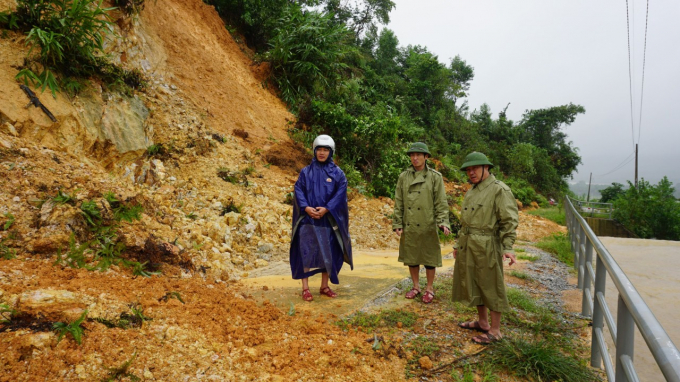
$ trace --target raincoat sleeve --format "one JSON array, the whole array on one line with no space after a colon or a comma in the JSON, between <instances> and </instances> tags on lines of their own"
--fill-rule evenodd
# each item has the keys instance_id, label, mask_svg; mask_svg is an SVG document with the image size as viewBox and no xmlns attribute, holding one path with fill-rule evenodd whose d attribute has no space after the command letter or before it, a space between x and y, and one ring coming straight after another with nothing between
<instances>
[{"instance_id":1,"label":"raincoat sleeve","mask_svg":"<svg viewBox=\"0 0 680 382\"><path fill-rule=\"evenodd\" d=\"M324 207L330 210L335 210L339 208L343 210L347 210L347 184L346 175L342 174L343 175L338 177L338 184L334 192Z\"/></svg>"},{"instance_id":2,"label":"raincoat sleeve","mask_svg":"<svg viewBox=\"0 0 680 382\"><path fill-rule=\"evenodd\" d=\"M403 183L403 178L401 175L398 180L395 192L394 204L393 219L392 229L394 230L403 228L403 197L402 193Z\"/></svg>"},{"instance_id":3,"label":"raincoat sleeve","mask_svg":"<svg viewBox=\"0 0 680 382\"><path fill-rule=\"evenodd\" d=\"M434 186L433 191L433 196L435 213L435 217L436 225L446 227L450 229L449 218L449 213L445 189L443 182L442 176L437 176Z\"/></svg>"},{"instance_id":4,"label":"raincoat sleeve","mask_svg":"<svg viewBox=\"0 0 680 382\"><path fill-rule=\"evenodd\" d=\"M516 229L518 225L518 213L517 204L513 195L509 187L505 186L500 189L496 195L496 216L499 226L499 235L504 253L510 253L514 254L513 245L516 238Z\"/></svg>"},{"instance_id":5,"label":"raincoat sleeve","mask_svg":"<svg viewBox=\"0 0 680 382\"><path fill-rule=\"evenodd\" d=\"M301 171L297 180L294 187L294 196L297 202L297 206L301 212L305 210L309 205L306 196L306 179L305 172Z\"/></svg>"}]
</instances>

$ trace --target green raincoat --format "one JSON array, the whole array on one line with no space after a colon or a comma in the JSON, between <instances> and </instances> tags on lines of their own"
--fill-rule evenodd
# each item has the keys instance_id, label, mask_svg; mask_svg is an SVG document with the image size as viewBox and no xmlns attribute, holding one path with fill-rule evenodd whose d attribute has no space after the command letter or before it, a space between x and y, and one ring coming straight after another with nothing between
<instances>
[{"instance_id":1,"label":"green raincoat","mask_svg":"<svg viewBox=\"0 0 680 382\"><path fill-rule=\"evenodd\" d=\"M400 238L399 261L407 265L423 265L437 267L442 267L442 260L438 234L438 226L444 226L450 228L448 217L449 212L442 175L433 169L429 168L426 163L424 171L415 171L412 165L400 174L395 193L395 204L393 218L393 230L404 229Z\"/></svg>"},{"instance_id":2,"label":"green raincoat","mask_svg":"<svg viewBox=\"0 0 680 382\"><path fill-rule=\"evenodd\" d=\"M503 253L513 253L512 247L516 238L516 229L518 225L518 213L517 204L509 187L491 174L488 178L473 187L466 193L461 212L461 229L454 247L458 252L455 263L453 283L453 301L465 302L469 306L483 305L493 311L502 312L509 310L503 274Z\"/></svg>"}]
</instances>

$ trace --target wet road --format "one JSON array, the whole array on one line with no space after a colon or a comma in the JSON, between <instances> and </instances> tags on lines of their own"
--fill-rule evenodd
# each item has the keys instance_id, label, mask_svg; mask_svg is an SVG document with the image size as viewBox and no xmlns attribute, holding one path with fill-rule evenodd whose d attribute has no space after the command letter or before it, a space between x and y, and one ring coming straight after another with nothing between
<instances>
[{"instance_id":1,"label":"wet road","mask_svg":"<svg viewBox=\"0 0 680 382\"><path fill-rule=\"evenodd\" d=\"M599 238L622 269L626 274L676 346L680 346L680 278L680 242L669 241L603 237ZM639 332L636 329L634 363L641 381L661 381L665 380ZM608 278L605 298L615 318L616 312L618 293L612 281ZM607 333L606 337L612 352L614 348L611 336Z\"/></svg>"},{"instance_id":2,"label":"wet road","mask_svg":"<svg viewBox=\"0 0 680 382\"><path fill-rule=\"evenodd\" d=\"M319 313L331 313L340 317L361 308L367 303L388 290L396 284L409 276L408 268L398 261L398 251L357 251L353 252L354 262L354 270L350 271L349 266L345 263L339 275L340 285L329 285L339 296L334 299L319 295L320 275L314 276L309 279L310 290L314 297L314 301L306 302L301 299L301 281L291 279L289 264L284 262L274 263L265 268L255 270L251 272L248 278L242 280L245 285L249 286L251 295L258 301L268 300L273 304L285 311L290 310L290 303L294 304L296 311L311 311ZM451 253L451 244L442 246L443 262L443 267L436 270L441 271L452 267L454 262ZM421 279L425 278L424 272L421 272Z\"/></svg>"}]
</instances>

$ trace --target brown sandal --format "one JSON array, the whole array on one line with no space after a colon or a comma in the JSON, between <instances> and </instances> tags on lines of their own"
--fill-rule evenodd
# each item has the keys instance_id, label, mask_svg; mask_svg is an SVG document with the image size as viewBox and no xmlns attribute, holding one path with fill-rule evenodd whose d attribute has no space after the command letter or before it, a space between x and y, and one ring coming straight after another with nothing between
<instances>
[{"instance_id":1,"label":"brown sandal","mask_svg":"<svg viewBox=\"0 0 680 382\"><path fill-rule=\"evenodd\" d=\"M320 295L324 295L328 297L333 298L337 297L337 294L334 292L328 287L323 287L325 288L320 288Z\"/></svg>"},{"instance_id":2,"label":"brown sandal","mask_svg":"<svg viewBox=\"0 0 680 382\"><path fill-rule=\"evenodd\" d=\"M303 289L302 293L302 297L304 301L313 301L313 297L309 289Z\"/></svg>"},{"instance_id":3,"label":"brown sandal","mask_svg":"<svg viewBox=\"0 0 680 382\"><path fill-rule=\"evenodd\" d=\"M502 340L504 338L500 336L495 336L489 333L487 333L477 336L476 336L471 339L474 343L482 345L488 345Z\"/></svg>"},{"instance_id":4,"label":"brown sandal","mask_svg":"<svg viewBox=\"0 0 680 382\"><path fill-rule=\"evenodd\" d=\"M405 298L409 299L413 299L419 295L421 294L421 292L420 290L413 287L410 291L406 293Z\"/></svg>"},{"instance_id":5,"label":"brown sandal","mask_svg":"<svg viewBox=\"0 0 680 382\"><path fill-rule=\"evenodd\" d=\"M435 296L433 292L429 291L426 291L423 296L422 298L422 302L427 304L431 303L434 299Z\"/></svg>"},{"instance_id":6,"label":"brown sandal","mask_svg":"<svg viewBox=\"0 0 680 382\"><path fill-rule=\"evenodd\" d=\"M462 322L458 324L459 327L465 329L469 330L473 330L485 333L489 332L488 331L488 329L483 329L480 325L478 321L474 321L470 322Z\"/></svg>"}]
</instances>

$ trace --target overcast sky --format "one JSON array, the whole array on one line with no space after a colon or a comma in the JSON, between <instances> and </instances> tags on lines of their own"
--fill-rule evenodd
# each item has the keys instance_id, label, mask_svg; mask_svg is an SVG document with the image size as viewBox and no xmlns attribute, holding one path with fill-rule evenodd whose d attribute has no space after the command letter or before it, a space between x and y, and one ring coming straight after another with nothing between
<instances>
[{"instance_id":1,"label":"overcast sky","mask_svg":"<svg viewBox=\"0 0 680 382\"><path fill-rule=\"evenodd\" d=\"M386 27L394 31L401 46L423 45L447 65L457 54L475 69L468 100L471 111L486 102L495 116L509 103L508 116L517 123L525 111L572 103L584 106L587 112L564 130L584 160L573 180L587 180L592 171L594 183L626 182L634 179L634 144L639 143L639 176L655 184L665 175L680 189L680 0L650 0L642 110L640 106L645 36L646 1L629 0L631 60L633 95L633 118L631 118L626 1L602 0L394 0L397 8L390 13L391 21ZM628 157L631 161L614 172Z\"/></svg>"}]
</instances>

